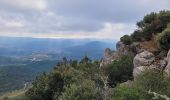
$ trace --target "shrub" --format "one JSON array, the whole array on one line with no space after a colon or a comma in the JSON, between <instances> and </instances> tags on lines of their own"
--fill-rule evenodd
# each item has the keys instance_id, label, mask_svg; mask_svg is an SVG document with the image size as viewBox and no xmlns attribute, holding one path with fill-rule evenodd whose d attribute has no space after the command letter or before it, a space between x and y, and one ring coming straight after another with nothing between
<instances>
[{"instance_id":1,"label":"shrub","mask_svg":"<svg viewBox=\"0 0 170 100\"><path fill-rule=\"evenodd\" d=\"M134 34L131 34L132 41L136 41L134 42L138 41L142 41L142 36L143 38L142 34L143 35L141 30L136 30L132 33Z\"/></svg>"},{"instance_id":2,"label":"shrub","mask_svg":"<svg viewBox=\"0 0 170 100\"><path fill-rule=\"evenodd\" d=\"M143 18L144 19L138 22L137 23L136 25L138 26L138 30L133 33L132 35L132 39L135 41L141 41L146 40L148 41L152 39L152 34L156 34L161 32L165 29L167 25L170 21L170 11L161 11L158 13L153 13L153 12L147 15Z\"/></svg>"},{"instance_id":3,"label":"shrub","mask_svg":"<svg viewBox=\"0 0 170 100\"><path fill-rule=\"evenodd\" d=\"M103 82L100 76L99 75L99 62L92 62L87 59L85 59L83 63L79 63L76 61L69 64L65 63L60 63L51 73L47 74L44 73L44 74L38 77L37 78L33 83L33 87L32 87L25 93L26 97L30 100L54 100L54 99L58 100L61 95L63 95L62 98L64 98L69 95L70 94L69 91L73 91L73 95L71 98L72 100L76 100L77 99L73 96L78 94L77 98L80 98L77 100L80 100L81 95L84 99L85 98L94 98L96 95L95 100L100 96L97 94L99 91L95 89L103 89ZM80 96L79 97L79 92L80 92ZM66 94L64 96L63 92L64 93ZM66 100L68 99L63 99Z\"/></svg>"},{"instance_id":4,"label":"shrub","mask_svg":"<svg viewBox=\"0 0 170 100\"><path fill-rule=\"evenodd\" d=\"M26 98L27 96L29 100L52 100L54 93L55 91L57 94L58 95L63 91L64 81L60 73L56 72L57 73L52 73L48 75L43 75L35 80L33 83L33 87L29 89L26 93Z\"/></svg>"},{"instance_id":5,"label":"shrub","mask_svg":"<svg viewBox=\"0 0 170 100\"><path fill-rule=\"evenodd\" d=\"M147 70L145 71L140 75L138 76L136 82L135 80L135 85L145 90L146 91L152 90L150 91L158 93L160 93L158 94L170 96L170 78L165 75L163 75L158 72L154 70Z\"/></svg>"},{"instance_id":6,"label":"shrub","mask_svg":"<svg viewBox=\"0 0 170 100\"><path fill-rule=\"evenodd\" d=\"M144 92L142 88L137 87L133 86L123 85L124 86L119 86L113 89L112 95L110 100L151 100L151 97L145 92Z\"/></svg>"},{"instance_id":7,"label":"shrub","mask_svg":"<svg viewBox=\"0 0 170 100\"><path fill-rule=\"evenodd\" d=\"M59 100L102 100L101 93L100 95L96 87L94 82L89 80L84 80L86 81L82 82L82 84L79 84L75 85L77 84L72 84L71 86L66 88L65 90L59 98Z\"/></svg>"},{"instance_id":8,"label":"shrub","mask_svg":"<svg viewBox=\"0 0 170 100\"><path fill-rule=\"evenodd\" d=\"M107 66L106 69L106 74L108 74L108 83L111 87L115 87L118 83L126 82L128 80L132 80L133 78L133 62L132 57L125 56L123 57L119 60L117 61L113 61L113 63Z\"/></svg>"},{"instance_id":9,"label":"shrub","mask_svg":"<svg viewBox=\"0 0 170 100\"><path fill-rule=\"evenodd\" d=\"M158 35L158 40L157 38L159 46L161 50L166 51L168 51L170 48L170 23L165 30L161 33Z\"/></svg>"},{"instance_id":10,"label":"shrub","mask_svg":"<svg viewBox=\"0 0 170 100\"><path fill-rule=\"evenodd\" d=\"M130 36L128 35L124 35L124 36L120 38L121 42L122 42L126 45L130 45L132 42L132 40Z\"/></svg>"}]
</instances>

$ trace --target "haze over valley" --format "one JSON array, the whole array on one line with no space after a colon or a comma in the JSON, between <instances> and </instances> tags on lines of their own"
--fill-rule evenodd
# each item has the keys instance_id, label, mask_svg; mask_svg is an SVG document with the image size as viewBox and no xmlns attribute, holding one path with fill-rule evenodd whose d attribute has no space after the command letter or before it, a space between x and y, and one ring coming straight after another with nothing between
<instances>
[{"instance_id":1,"label":"haze over valley","mask_svg":"<svg viewBox=\"0 0 170 100\"><path fill-rule=\"evenodd\" d=\"M0 88L0 92L12 91L13 90L20 89L24 88L24 84L28 82L31 82L36 76L41 74L44 72L48 72L53 69L56 64L63 59L63 57L74 60L74 59L79 60L85 56L86 55L87 55L92 59L99 60L103 57L103 53L106 47L107 48L115 48L115 43L102 40L82 39L50 39L34 38L14 37L0 37Z\"/></svg>"}]
</instances>

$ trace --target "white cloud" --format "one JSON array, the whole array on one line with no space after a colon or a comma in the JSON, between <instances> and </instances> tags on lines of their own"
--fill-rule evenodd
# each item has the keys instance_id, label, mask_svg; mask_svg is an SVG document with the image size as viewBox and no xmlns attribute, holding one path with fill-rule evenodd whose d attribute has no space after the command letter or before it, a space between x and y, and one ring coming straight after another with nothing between
<instances>
[{"instance_id":1,"label":"white cloud","mask_svg":"<svg viewBox=\"0 0 170 100\"><path fill-rule=\"evenodd\" d=\"M17 36L26 37L49 38L101 38L119 39L122 35L126 34L130 34L135 28L135 22L141 20L144 15L149 13L153 11L157 11L165 9L166 10L170 9L170 0L138 0L140 1L134 0L0 0L0 36Z\"/></svg>"},{"instance_id":2,"label":"white cloud","mask_svg":"<svg viewBox=\"0 0 170 100\"><path fill-rule=\"evenodd\" d=\"M26 37L43 38L69 38L73 39L76 38L76 39L78 38L83 39L87 38L104 39L110 39L119 40L119 38L125 34L129 34L129 33L133 32L134 28L135 30L135 25L131 25L123 23L105 23L104 28L98 31L94 32L87 32L81 31L77 32L71 31L59 31L48 33L38 33L40 34L34 33L23 32L17 33L16 32L12 33L5 32L5 34L0 33L0 36L13 36Z\"/></svg>"},{"instance_id":3,"label":"white cloud","mask_svg":"<svg viewBox=\"0 0 170 100\"><path fill-rule=\"evenodd\" d=\"M0 17L0 24L1 26L0 27L1 31L5 29L11 29L22 28L26 25L23 24L25 23L19 20L10 19L9 21L9 19L5 19Z\"/></svg>"},{"instance_id":4,"label":"white cloud","mask_svg":"<svg viewBox=\"0 0 170 100\"><path fill-rule=\"evenodd\" d=\"M47 1L45 0L0 0L0 4L2 4L3 6L3 4L8 6L11 7L18 8L22 10L41 10L39 11L47 9Z\"/></svg>"},{"instance_id":5,"label":"white cloud","mask_svg":"<svg viewBox=\"0 0 170 100\"><path fill-rule=\"evenodd\" d=\"M11 22L7 22L3 25L6 27L11 28L20 28L24 27L24 24L21 22L13 21Z\"/></svg>"}]
</instances>

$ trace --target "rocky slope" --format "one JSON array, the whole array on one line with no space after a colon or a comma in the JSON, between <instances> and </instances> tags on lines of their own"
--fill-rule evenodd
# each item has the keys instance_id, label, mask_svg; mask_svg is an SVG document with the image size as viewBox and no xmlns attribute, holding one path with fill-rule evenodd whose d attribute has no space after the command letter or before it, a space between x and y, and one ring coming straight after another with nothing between
<instances>
[{"instance_id":1,"label":"rocky slope","mask_svg":"<svg viewBox=\"0 0 170 100\"><path fill-rule=\"evenodd\" d=\"M161 59L159 57L159 60L156 54L155 56L155 51L159 51L156 49L156 45L154 48L154 51L152 47L150 50L148 46L147 48L147 45L151 45L152 41L146 42L146 41L144 42L135 42L130 45L126 45L121 42L118 42L116 46L117 50L115 51L110 50L112 49L107 48L104 53L104 57L100 65L102 67L106 66L107 65L112 63L112 61L117 60L124 56L130 56L134 57L133 64L134 64L133 75L135 80L136 76L142 73L142 71L150 69L153 69L158 71L167 73L169 76L170 72L170 49L167 55L168 56Z\"/></svg>"}]
</instances>

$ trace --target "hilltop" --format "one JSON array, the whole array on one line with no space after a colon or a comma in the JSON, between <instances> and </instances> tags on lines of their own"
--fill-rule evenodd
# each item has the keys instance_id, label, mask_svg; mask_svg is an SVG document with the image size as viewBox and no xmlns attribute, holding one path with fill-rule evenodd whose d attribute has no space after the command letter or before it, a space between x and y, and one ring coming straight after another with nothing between
<instances>
[{"instance_id":1,"label":"hilltop","mask_svg":"<svg viewBox=\"0 0 170 100\"><path fill-rule=\"evenodd\" d=\"M32 100L150 100L154 99L159 100L169 100L170 94L170 76L169 78L170 70L170 21L170 11L161 11L158 13L153 12L147 15L140 21L136 23L138 27L131 35L126 35L122 37L116 46L117 50L112 50L107 48L104 53L104 58L101 62L92 60L86 55L79 61L65 58L55 66L51 72L47 74L45 73L37 78L33 83L33 87L30 88L25 94L25 99Z\"/></svg>"}]
</instances>

